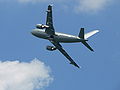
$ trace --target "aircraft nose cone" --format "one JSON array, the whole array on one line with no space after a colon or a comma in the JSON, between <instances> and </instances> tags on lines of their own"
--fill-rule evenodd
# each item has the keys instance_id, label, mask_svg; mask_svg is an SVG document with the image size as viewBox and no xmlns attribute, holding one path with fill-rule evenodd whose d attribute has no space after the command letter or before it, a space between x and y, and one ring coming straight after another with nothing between
<instances>
[{"instance_id":1,"label":"aircraft nose cone","mask_svg":"<svg viewBox=\"0 0 120 90\"><path fill-rule=\"evenodd\" d=\"M32 30L31 33L33 35L35 35L36 31L34 30Z\"/></svg>"},{"instance_id":2,"label":"aircraft nose cone","mask_svg":"<svg viewBox=\"0 0 120 90\"><path fill-rule=\"evenodd\" d=\"M32 36L34 32L32 30L31 32Z\"/></svg>"}]
</instances>

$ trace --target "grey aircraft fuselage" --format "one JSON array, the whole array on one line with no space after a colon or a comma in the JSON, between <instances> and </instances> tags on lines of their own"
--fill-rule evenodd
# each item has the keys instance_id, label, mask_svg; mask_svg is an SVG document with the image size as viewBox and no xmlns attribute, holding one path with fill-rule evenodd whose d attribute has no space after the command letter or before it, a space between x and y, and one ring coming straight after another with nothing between
<instances>
[{"instance_id":1,"label":"grey aircraft fuselage","mask_svg":"<svg viewBox=\"0 0 120 90\"><path fill-rule=\"evenodd\" d=\"M54 40L61 43L71 43L80 42L84 40L82 39L77 36L67 34L56 32L55 31ZM49 39L50 35L47 34L44 29L33 29L31 33L35 36L39 38L45 39L49 40L50 38Z\"/></svg>"}]
</instances>

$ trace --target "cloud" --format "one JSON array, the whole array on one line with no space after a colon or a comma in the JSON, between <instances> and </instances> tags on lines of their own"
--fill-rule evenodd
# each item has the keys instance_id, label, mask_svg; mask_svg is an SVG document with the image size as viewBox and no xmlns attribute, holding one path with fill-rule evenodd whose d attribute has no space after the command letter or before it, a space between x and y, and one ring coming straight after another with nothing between
<instances>
[{"instance_id":1,"label":"cloud","mask_svg":"<svg viewBox=\"0 0 120 90\"><path fill-rule=\"evenodd\" d=\"M108 5L110 4L111 0L78 0L78 4L75 8L77 12L94 12L99 11L103 9Z\"/></svg>"},{"instance_id":2,"label":"cloud","mask_svg":"<svg viewBox=\"0 0 120 90\"><path fill-rule=\"evenodd\" d=\"M33 3L46 2L51 2L49 3L58 2L67 2L64 0L17 0L18 2L27 3Z\"/></svg>"},{"instance_id":3,"label":"cloud","mask_svg":"<svg viewBox=\"0 0 120 90\"><path fill-rule=\"evenodd\" d=\"M50 75L50 68L48 67L42 62L37 59L34 59L34 60L28 63L28 62L11 61L0 62L0 90L33 90L43 88L44 86L48 86L48 85L53 79Z\"/></svg>"},{"instance_id":4,"label":"cloud","mask_svg":"<svg viewBox=\"0 0 120 90\"><path fill-rule=\"evenodd\" d=\"M70 2L70 6L72 6L72 8L76 8L74 10L77 12L97 12L104 9L107 5L109 5L112 0L67 0L69 1L61 0L18 0L19 2L26 3L30 2L34 3L41 2L59 2L61 4L65 4L63 5L64 7L66 3L67 5L65 6L70 7L68 6ZM73 4L71 5L71 1Z\"/></svg>"},{"instance_id":5,"label":"cloud","mask_svg":"<svg viewBox=\"0 0 120 90\"><path fill-rule=\"evenodd\" d=\"M50 0L18 0L18 2L25 3L31 2L31 3L44 2L48 2Z\"/></svg>"},{"instance_id":6,"label":"cloud","mask_svg":"<svg viewBox=\"0 0 120 90\"><path fill-rule=\"evenodd\" d=\"M97 12L106 8L107 5L108 7L109 3L110 5L113 0L12 0L12 1L16 1L20 3L44 3L42 2L47 3L51 3L51 1L54 5L54 3L57 4L55 3L60 4L64 7L62 8L67 7L70 9L71 7L73 10L73 7L75 11L79 13L80 12L91 12L89 13ZM6 2L5 1L5 0L1 0L0 1ZM11 2L11 0L6 0L7 1Z\"/></svg>"}]
</instances>

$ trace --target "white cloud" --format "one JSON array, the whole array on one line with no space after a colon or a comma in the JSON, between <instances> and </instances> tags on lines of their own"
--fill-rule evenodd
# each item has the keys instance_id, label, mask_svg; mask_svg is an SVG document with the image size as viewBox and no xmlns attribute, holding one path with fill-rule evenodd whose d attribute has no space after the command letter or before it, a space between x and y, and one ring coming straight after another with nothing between
<instances>
[{"instance_id":1,"label":"white cloud","mask_svg":"<svg viewBox=\"0 0 120 90\"><path fill-rule=\"evenodd\" d=\"M75 7L76 11L81 12L81 11L84 12L95 12L103 9L108 5L110 4L111 0L76 0L78 1L78 5Z\"/></svg>"},{"instance_id":2,"label":"white cloud","mask_svg":"<svg viewBox=\"0 0 120 90\"><path fill-rule=\"evenodd\" d=\"M12 0L13 1L16 1L20 3L44 3L42 2L47 3L58 3L64 6L64 8L66 4L66 7L71 8L75 8L73 9L79 13L80 12L89 12L94 13L92 12L97 12L106 8L107 5L108 7L109 3L110 5L113 0ZM12 1L11 0L0 0L0 1L4 2L7 1L11 2ZM116 1L118 0L114 0Z\"/></svg>"},{"instance_id":3,"label":"white cloud","mask_svg":"<svg viewBox=\"0 0 120 90\"><path fill-rule=\"evenodd\" d=\"M30 2L34 3L39 2L62 2L60 3L65 5L66 2L68 6L70 2L71 3L72 1L73 5L72 4L73 7L71 8L75 8L75 11L80 12L95 12L99 11L103 9L108 5L109 5L109 3L113 0L67 0L69 1L61 0L18 0L19 2L26 3ZM77 5L74 4L77 3Z\"/></svg>"},{"instance_id":4,"label":"white cloud","mask_svg":"<svg viewBox=\"0 0 120 90\"><path fill-rule=\"evenodd\" d=\"M48 86L48 85L53 79L50 75L50 71L49 67L45 66L46 65L42 62L36 59L34 59L34 60L28 63L28 62L11 61L0 62L0 90L33 90L43 88L44 86Z\"/></svg>"},{"instance_id":5,"label":"white cloud","mask_svg":"<svg viewBox=\"0 0 120 90\"><path fill-rule=\"evenodd\" d=\"M19 2L24 3L32 2L33 3L42 2L46 2L50 0L18 0Z\"/></svg>"},{"instance_id":6,"label":"white cloud","mask_svg":"<svg viewBox=\"0 0 120 90\"><path fill-rule=\"evenodd\" d=\"M17 1L25 3L28 2L36 3L39 2L51 2L49 3L58 2L68 2L64 0L17 0ZM68 0L70 1L72 0Z\"/></svg>"}]
</instances>

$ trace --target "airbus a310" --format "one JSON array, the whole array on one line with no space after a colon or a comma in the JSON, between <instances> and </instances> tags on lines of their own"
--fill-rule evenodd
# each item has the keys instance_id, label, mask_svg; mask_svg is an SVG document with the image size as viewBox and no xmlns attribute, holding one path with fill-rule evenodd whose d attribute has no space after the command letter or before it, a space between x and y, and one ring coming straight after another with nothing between
<instances>
[{"instance_id":1,"label":"airbus a310","mask_svg":"<svg viewBox=\"0 0 120 90\"><path fill-rule=\"evenodd\" d=\"M87 41L88 41L87 39L91 36L98 32L99 32L99 30L95 30L86 34L84 34L84 28L81 28L78 36L75 36L67 34L55 32L55 30L53 24L52 11L52 7L53 6L49 5L47 11L47 16L46 23L45 25L41 24L37 24L36 27L36 29L33 29L31 33L35 36L39 38L45 39L50 41L54 46L47 46L46 49L50 51L58 50L70 61L70 65L71 64L79 68L80 68L75 62L67 53L63 48L60 43L73 43L80 42L86 46L89 50L93 51L93 49L88 45Z\"/></svg>"}]
</instances>

